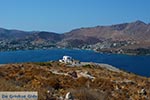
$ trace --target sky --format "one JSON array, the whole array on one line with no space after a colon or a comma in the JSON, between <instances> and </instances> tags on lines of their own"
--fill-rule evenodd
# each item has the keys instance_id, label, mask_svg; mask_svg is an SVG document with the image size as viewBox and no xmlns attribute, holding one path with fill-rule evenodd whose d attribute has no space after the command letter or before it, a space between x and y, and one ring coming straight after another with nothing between
<instances>
[{"instance_id":1,"label":"sky","mask_svg":"<svg viewBox=\"0 0 150 100\"><path fill-rule=\"evenodd\" d=\"M109 25L122 23L127 22L132 22L138 20L144 21L146 23L150 23L150 0L0 0L0 26L1 28L12 29L17 29L27 31L49 31L53 32L62 33L70 31L73 29L84 27L92 27L100 25L104 26L105 25Z\"/></svg>"}]
</instances>

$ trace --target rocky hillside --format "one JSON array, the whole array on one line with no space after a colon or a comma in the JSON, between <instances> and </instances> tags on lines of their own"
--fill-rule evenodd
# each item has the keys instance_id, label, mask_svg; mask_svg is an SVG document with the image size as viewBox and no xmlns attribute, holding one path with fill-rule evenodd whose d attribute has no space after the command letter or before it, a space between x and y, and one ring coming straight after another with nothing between
<instances>
[{"instance_id":1,"label":"rocky hillside","mask_svg":"<svg viewBox=\"0 0 150 100\"><path fill-rule=\"evenodd\" d=\"M0 51L10 50L31 49L39 49L55 47L75 48L84 49L89 49L94 50L100 52L119 53L128 54L150 54L150 25L145 23L141 21L135 21L135 22L119 24L107 26L99 26L95 27L83 28L75 29L69 32L62 34L60 34L52 32L37 31L33 32L27 32L16 30L14 30L0 29Z\"/></svg>"},{"instance_id":2,"label":"rocky hillside","mask_svg":"<svg viewBox=\"0 0 150 100\"><path fill-rule=\"evenodd\" d=\"M75 41L82 41L88 44L92 44L103 41L127 41L131 40L133 41L137 41L142 42L140 41L150 42L150 25L145 23L141 21L135 21L135 22L119 24L108 26L99 26L95 27L85 28L76 29L64 34L65 35L65 39L64 37L63 42L66 41L66 42Z\"/></svg>"},{"instance_id":3,"label":"rocky hillside","mask_svg":"<svg viewBox=\"0 0 150 100\"><path fill-rule=\"evenodd\" d=\"M138 21L133 22L129 23L118 24L109 26L101 26L85 28L76 29L64 34L64 38L59 42L58 41L58 45L60 45L64 47L75 48L87 49L94 50L98 52L112 53L125 54L144 55L150 54L150 25L138 20Z\"/></svg>"},{"instance_id":4,"label":"rocky hillside","mask_svg":"<svg viewBox=\"0 0 150 100\"><path fill-rule=\"evenodd\" d=\"M145 77L143 77L130 73L125 72L120 70L109 68L109 66L104 64L93 64L95 63L87 64L83 64L79 66L70 67L70 66L63 63L55 62L47 62L45 63L29 63L15 64L1 65L0 70L0 91L38 91L39 96L39 100L63 100L66 98L71 98L68 100L149 100L150 98L150 79Z\"/></svg>"},{"instance_id":5,"label":"rocky hillside","mask_svg":"<svg viewBox=\"0 0 150 100\"><path fill-rule=\"evenodd\" d=\"M40 31L42 32L34 31L28 32L17 30L11 30L0 28L0 39L7 39L11 37L16 38L28 38L28 36L32 37L32 36L36 39L38 38L46 40L55 40L61 42L66 41L82 41L89 44L97 43L97 42L106 40L119 41L128 40L141 41L145 41L150 42L150 25L138 20L138 21L133 22L129 23L118 24L109 26L98 26L94 27L84 28L75 29L69 32L63 34L59 34L52 32L48 32Z\"/></svg>"},{"instance_id":6,"label":"rocky hillside","mask_svg":"<svg viewBox=\"0 0 150 100\"><path fill-rule=\"evenodd\" d=\"M31 40L33 41L31 42L35 41L35 42L39 40L45 41L53 43L56 43L62 39L62 38L61 34L59 34L52 32L48 32L42 31L40 32L35 32L27 36L26 39Z\"/></svg>"}]
</instances>

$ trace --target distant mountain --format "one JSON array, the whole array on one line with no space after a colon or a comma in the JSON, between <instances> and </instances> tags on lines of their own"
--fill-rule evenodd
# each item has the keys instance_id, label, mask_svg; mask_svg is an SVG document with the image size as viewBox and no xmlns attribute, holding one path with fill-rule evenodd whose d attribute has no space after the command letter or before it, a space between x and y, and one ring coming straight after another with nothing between
<instances>
[{"instance_id":1,"label":"distant mountain","mask_svg":"<svg viewBox=\"0 0 150 100\"><path fill-rule=\"evenodd\" d=\"M11 39L21 39L27 36L30 32L28 32L17 30L10 30L2 28L0 28L0 40Z\"/></svg>"},{"instance_id":2,"label":"distant mountain","mask_svg":"<svg viewBox=\"0 0 150 100\"><path fill-rule=\"evenodd\" d=\"M62 41L72 41L76 40L85 42L86 43L95 43L102 40L108 40L106 39L117 40L127 40L150 41L150 24L147 24L143 22L138 20L138 21L133 22L129 23L118 24L109 26L98 26L94 27L84 28L75 29L69 32L62 34L55 33L51 32L43 32L45 31L37 32L28 32L17 30L11 30L0 28L0 39L7 39L12 38L16 39L28 37L29 36L35 38L40 38L45 40L49 40L60 41L62 38Z\"/></svg>"},{"instance_id":3,"label":"distant mountain","mask_svg":"<svg viewBox=\"0 0 150 100\"><path fill-rule=\"evenodd\" d=\"M0 28L0 40L6 41L4 40L10 41L14 41L9 44L12 45L12 44L21 42L22 47L23 46L27 46L27 48L29 44L31 46L36 45L37 49L39 45L38 45L39 43L41 48L42 46L40 45L44 44L44 46L48 47L52 45L58 47L56 46L63 47L71 47L82 48L83 46L90 45L94 45L94 49L98 47L95 46L100 46L100 48L110 48L114 47L118 49L121 47L126 48L144 48L142 47L150 48L150 24L147 24L139 20L137 20L137 21L129 23L125 23L107 26L100 26L83 28L75 29L69 32L67 32L63 34L57 34L59 33L41 31L29 32L17 30L11 30ZM9 48L12 46L5 46ZM28 45L25 44L28 43ZM5 44L4 42L3 45ZM130 44L129 42L130 40ZM116 45L117 43L117 47Z\"/></svg>"},{"instance_id":4,"label":"distant mountain","mask_svg":"<svg viewBox=\"0 0 150 100\"><path fill-rule=\"evenodd\" d=\"M35 41L41 39L39 40L48 41L54 43L55 43L61 40L62 38L61 39L61 34L56 33L52 32L48 32L42 31L40 32L36 32L29 35L28 34L28 38L27 36L26 39L33 40Z\"/></svg>"},{"instance_id":5,"label":"distant mountain","mask_svg":"<svg viewBox=\"0 0 150 100\"><path fill-rule=\"evenodd\" d=\"M37 40L42 39L40 40L47 41L56 42L61 40L61 35L53 32L36 31L30 32L23 31L17 30L10 30L2 28L0 28L0 40L23 40L27 39L36 41Z\"/></svg>"},{"instance_id":6,"label":"distant mountain","mask_svg":"<svg viewBox=\"0 0 150 100\"><path fill-rule=\"evenodd\" d=\"M77 42L82 41L83 43L92 44L97 42L106 40L119 41L127 40L142 41L146 41L150 42L150 25L138 20L139 21L137 21L130 23L126 23L114 25L108 26L99 26L95 27L85 28L76 29L64 34L64 38L65 37L62 42L73 42L73 43L77 41Z\"/></svg>"}]
</instances>

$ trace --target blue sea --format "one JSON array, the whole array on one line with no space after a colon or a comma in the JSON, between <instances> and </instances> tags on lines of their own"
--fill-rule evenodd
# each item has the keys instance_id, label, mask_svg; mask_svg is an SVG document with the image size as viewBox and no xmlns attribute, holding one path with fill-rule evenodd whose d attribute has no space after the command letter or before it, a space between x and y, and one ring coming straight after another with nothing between
<instances>
[{"instance_id":1,"label":"blue sea","mask_svg":"<svg viewBox=\"0 0 150 100\"><path fill-rule=\"evenodd\" d=\"M83 50L62 49L61 49L52 49L48 50L32 50L18 51L0 52L0 64L14 63L25 62L43 62L47 61L58 60L62 58L62 56L67 55L68 55L83 62L91 62L102 63L106 63L114 66L120 69L140 75L148 77L150 77L150 56L134 56L128 55L110 54L105 54L97 53L93 51Z\"/></svg>"}]
</instances>

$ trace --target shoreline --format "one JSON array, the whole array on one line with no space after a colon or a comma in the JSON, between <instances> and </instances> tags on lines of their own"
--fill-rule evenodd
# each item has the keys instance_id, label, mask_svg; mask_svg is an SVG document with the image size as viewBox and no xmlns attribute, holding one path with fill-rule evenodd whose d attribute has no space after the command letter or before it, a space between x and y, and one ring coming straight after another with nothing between
<instances>
[{"instance_id":1,"label":"shoreline","mask_svg":"<svg viewBox=\"0 0 150 100\"><path fill-rule=\"evenodd\" d=\"M150 68L148 67L150 64L149 62L150 56L131 56L119 54L105 54L95 53L94 51L90 50L82 50L78 49L78 50L71 49L67 49L63 48L64 49L58 48L54 48L56 49L46 50L41 50L23 51L19 51L12 52L0 53L1 57L1 59L0 63L3 64L16 63L33 62L41 62L54 61L58 60L62 58L62 56L67 55L72 57L76 59L78 59L82 62L88 62L103 63L112 65L122 70L127 70L125 71L135 73L142 76L144 76L149 77L150 75L148 72L148 71ZM145 71L140 71L140 70L144 70Z\"/></svg>"},{"instance_id":2,"label":"shoreline","mask_svg":"<svg viewBox=\"0 0 150 100\"><path fill-rule=\"evenodd\" d=\"M74 50L81 50L92 51L96 53L103 54L112 54L121 55L134 56L150 56L149 52L148 54L142 54L128 53L115 53L105 52L101 52L94 50L90 49L86 49L74 48L52 48L42 49L38 48L40 49L27 49L13 50L6 50L0 51L0 53L5 52L10 52L23 51L27 51L40 50L48 50L61 49Z\"/></svg>"}]
</instances>

